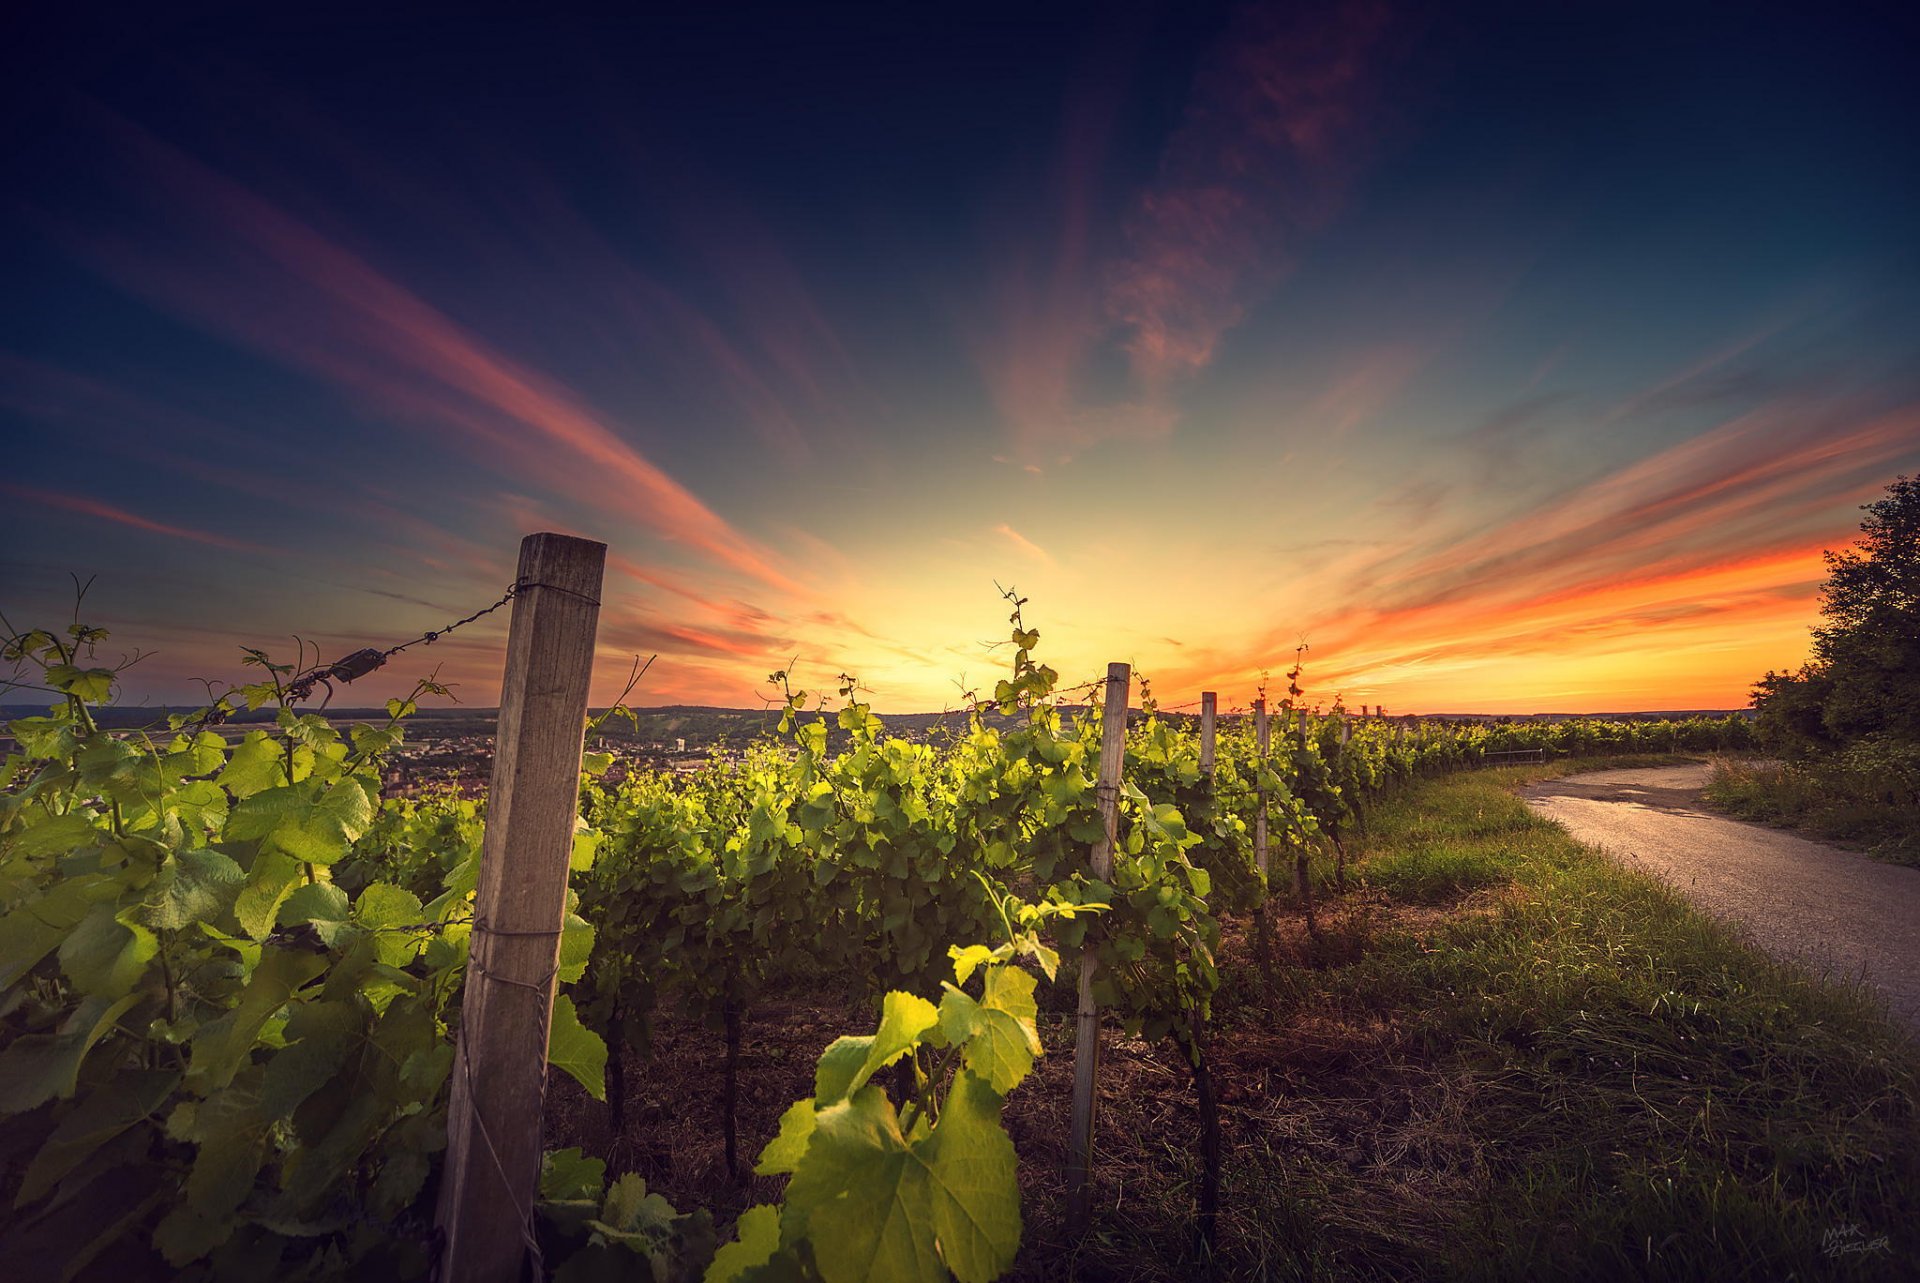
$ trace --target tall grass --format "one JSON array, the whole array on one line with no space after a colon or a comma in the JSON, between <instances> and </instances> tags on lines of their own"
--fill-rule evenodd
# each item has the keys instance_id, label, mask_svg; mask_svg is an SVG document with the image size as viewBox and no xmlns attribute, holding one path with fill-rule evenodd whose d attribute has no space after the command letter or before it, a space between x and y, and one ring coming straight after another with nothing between
<instances>
[{"instance_id":1,"label":"tall grass","mask_svg":"<svg viewBox=\"0 0 1920 1283\"><path fill-rule=\"evenodd\" d=\"M1819 837L1859 844L1878 857L1920 867L1920 806L1909 800L1906 788L1889 788L1886 769L1843 761L1808 763L1716 758L1705 795L1711 803L1739 818L1800 829Z\"/></svg>"},{"instance_id":2,"label":"tall grass","mask_svg":"<svg viewBox=\"0 0 1920 1283\"><path fill-rule=\"evenodd\" d=\"M1120 1192L1129 1213L1080 1245L1083 1277L1138 1279L1197 1277L1487 1280L1900 1279L1920 1277L1920 1056L1874 998L1768 959L1664 886L1576 843L1513 796L1511 784L1549 771L1501 770L1423 781L1377 811L1347 899L1329 896L1323 940L1310 942L1292 921L1276 924L1294 952L1272 997L1250 982L1223 995L1218 1046L1227 1083L1229 1135L1221 1255L1209 1264L1183 1254L1178 1230L1191 1205L1187 1186L1140 1179Z\"/></svg>"}]
</instances>

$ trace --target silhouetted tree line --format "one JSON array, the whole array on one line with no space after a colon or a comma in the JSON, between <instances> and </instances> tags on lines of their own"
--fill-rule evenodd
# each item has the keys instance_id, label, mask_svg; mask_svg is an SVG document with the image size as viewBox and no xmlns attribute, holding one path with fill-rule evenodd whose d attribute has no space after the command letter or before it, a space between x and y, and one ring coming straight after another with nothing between
<instances>
[{"instance_id":1,"label":"silhouetted tree line","mask_svg":"<svg viewBox=\"0 0 1920 1283\"><path fill-rule=\"evenodd\" d=\"M1757 728L1763 745L1789 759L1840 768L1889 802L1920 802L1920 479L1901 476L1889 485L1887 495L1866 506L1857 546L1825 554L1830 576L1822 594L1822 624L1813 629L1813 656L1796 672L1769 672L1755 686Z\"/></svg>"}]
</instances>

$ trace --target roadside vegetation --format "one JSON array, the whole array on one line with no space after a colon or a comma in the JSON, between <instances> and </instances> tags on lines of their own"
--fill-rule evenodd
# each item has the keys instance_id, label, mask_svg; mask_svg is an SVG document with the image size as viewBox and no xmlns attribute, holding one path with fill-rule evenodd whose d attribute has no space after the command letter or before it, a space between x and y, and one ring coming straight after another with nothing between
<instances>
[{"instance_id":1,"label":"roadside vegetation","mask_svg":"<svg viewBox=\"0 0 1920 1283\"><path fill-rule=\"evenodd\" d=\"M1822 595L1822 623L1813 630L1813 657L1796 672L1768 672L1755 687L1756 731L1762 748L1779 760L1766 763L1729 761L1718 764L1707 797L1737 816L1806 829L1820 836L1857 842L1885 858L1920 866L1920 478L1897 477L1885 496L1868 505L1856 546L1826 555L1830 575Z\"/></svg>"},{"instance_id":2,"label":"roadside vegetation","mask_svg":"<svg viewBox=\"0 0 1920 1283\"><path fill-rule=\"evenodd\" d=\"M1416 783L1376 810L1342 892L1317 879L1318 937L1283 891L1271 923L1282 964L1264 981L1250 924L1226 924L1213 1056L1224 1133L1218 1253L1205 1258L1191 1233L1199 1104L1172 1044L1107 1034L1097 1146L1103 1178L1092 1228L1067 1222L1059 1173L1072 1058L1051 1054L1035 1064L1033 1088L1008 1099L1005 1124L1018 1145L1028 1230L1012 1279L1302 1279L1897 1279L1920 1270L1920 1057L1873 997L1772 961L1662 886L1577 843L1514 796L1517 784L1580 769L1681 760L1639 757L1460 773ZM608 1109L567 1088L549 1107L554 1142L610 1148L671 1198L725 1209L763 1197L760 1180L734 1185L710 1121L682 1103L698 1094L720 1037L695 1019L665 1019L655 1035L674 1051L632 1088L626 1133L608 1134ZM778 1107L811 1080L810 1045L861 1009L857 996L808 989L774 996L742 1061L744 1135L772 1126ZM1041 988L1039 1029L1049 1050L1072 1042L1071 990Z\"/></svg>"},{"instance_id":3,"label":"roadside vegetation","mask_svg":"<svg viewBox=\"0 0 1920 1283\"><path fill-rule=\"evenodd\" d=\"M1860 847L1884 859L1920 868L1920 805L1913 802L1913 790L1888 786L1904 771L1858 763L1865 754L1844 755L1820 762L1733 759L1715 760L1706 793L1708 801L1737 818L1794 828L1824 839ZM1920 770L1920 763L1908 762L1905 771Z\"/></svg>"}]
</instances>

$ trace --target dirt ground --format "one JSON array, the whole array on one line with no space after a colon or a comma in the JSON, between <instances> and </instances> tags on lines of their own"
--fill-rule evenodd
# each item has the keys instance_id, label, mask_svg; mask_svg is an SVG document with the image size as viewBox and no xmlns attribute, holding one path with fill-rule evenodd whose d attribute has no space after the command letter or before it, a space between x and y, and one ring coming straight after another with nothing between
<instances>
[{"instance_id":1,"label":"dirt ground","mask_svg":"<svg viewBox=\"0 0 1920 1283\"><path fill-rule=\"evenodd\" d=\"M1213 1053L1227 1171L1238 1147L1289 1147L1354 1178L1378 1180L1380 1196L1406 1211L1390 1236L1394 1253L1440 1232L1436 1183L1463 1187L1481 1179L1474 1156L1459 1152L1446 1116L1471 1104L1401 1056L1401 1033L1384 1019L1363 1026L1287 1011L1287 995L1262 993L1246 924L1228 924L1220 961L1228 987L1218 1000ZM739 1180L726 1172L720 1115L725 1041L720 1030L666 1011L656 1018L651 1059L629 1067L626 1128L615 1136L610 1106L591 1100L571 1079L557 1075L548 1092L547 1147L577 1146L607 1158L609 1175L633 1170L680 1208L709 1207L724 1226L745 1206L779 1199L785 1178L752 1176L752 1165L788 1105L811 1094L816 1058L836 1036L872 1032L877 1007L853 994L822 984L770 993L744 1019L738 1082ZM1012 1280L1165 1278L1166 1261L1129 1260L1122 1240L1149 1227L1184 1241L1191 1235L1199 1127L1192 1075L1180 1050L1170 1040L1151 1045L1109 1024L1103 1037L1096 1145L1096 1227L1129 1223L1127 1234L1075 1233L1061 1222L1072 1073L1071 981L1042 994L1041 1031L1046 1054L1006 1105L1005 1123L1019 1153L1026 1232ZM1362 953L1367 939L1385 927L1419 932L1465 913L1491 912L1497 897L1488 894L1450 907L1402 907L1356 896L1325 913L1321 942L1310 941L1297 912L1276 911L1276 958L1282 986L1289 967L1339 965ZM1244 1220L1275 1213L1268 1197L1235 1200L1230 1176L1219 1223L1221 1247L1274 1233Z\"/></svg>"}]
</instances>

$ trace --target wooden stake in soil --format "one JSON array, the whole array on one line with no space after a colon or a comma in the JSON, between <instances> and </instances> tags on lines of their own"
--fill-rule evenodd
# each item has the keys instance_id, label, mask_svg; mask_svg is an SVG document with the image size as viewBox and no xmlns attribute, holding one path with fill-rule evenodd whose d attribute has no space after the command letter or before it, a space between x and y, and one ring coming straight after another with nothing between
<instances>
[{"instance_id":1,"label":"wooden stake in soil","mask_svg":"<svg viewBox=\"0 0 1920 1283\"><path fill-rule=\"evenodd\" d=\"M1099 1045L1099 1018L1092 991L1096 959L1091 945L1082 954L1079 976L1074 1082L1067 1173L1067 1210L1069 1223L1084 1228L1089 1213ZM1103 882L1111 876L1113 852L1117 836L1118 802L1123 763L1127 713L1130 690L1130 666L1124 663L1109 663L1103 709L1102 742L1096 792L1103 827L1091 851L1091 873Z\"/></svg>"},{"instance_id":2,"label":"wooden stake in soil","mask_svg":"<svg viewBox=\"0 0 1920 1283\"><path fill-rule=\"evenodd\" d=\"M1269 997L1274 993L1275 986L1273 941L1266 901L1267 889L1265 885L1269 870L1267 796L1263 785L1257 785L1254 841L1256 865L1263 882L1260 902L1255 911L1256 943L1259 963ZM1253 702L1258 772L1269 770L1268 760L1271 747L1270 727L1264 698Z\"/></svg>"},{"instance_id":3,"label":"wooden stake in soil","mask_svg":"<svg viewBox=\"0 0 1920 1283\"><path fill-rule=\"evenodd\" d=\"M1263 877L1268 873L1269 857L1265 791L1262 785L1256 789L1255 846L1256 865ZM1259 698L1253 704L1257 755L1263 768L1270 751L1270 731L1265 701Z\"/></svg>"},{"instance_id":4,"label":"wooden stake in soil","mask_svg":"<svg viewBox=\"0 0 1920 1283\"><path fill-rule=\"evenodd\" d=\"M1211 778L1215 772L1216 742L1217 693L1210 691L1201 694L1200 749L1200 768L1205 775Z\"/></svg>"},{"instance_id":5,"label":"wooden stake in soil","mask_svg":"<svg viewBox=\"0 0 1920 1283\"><path fill-rule=\"evenodd\" d=\"M1337 819L1330 833L1336 850L1336 889L1342 893L1346 891L1345 872L1346 854L1339 823ZM1349 717L1343 711L1339 716L1339 743L1343 756L1351 744L1353 731ZM1357 816L1359 814L1360 800L1356 794L1350 794L1349 802Z\"/></svg>"},{"instance_id":6,"label":"wooden stake in soil","mask_svg":"<svg viewBox=\"0 0 1920 1283\"><path fill-rule=\"evenodd\" d=\"M576 816L587 704L606 545L549 532L523 539L510 627L462 1013L452 1075L447 1149L436 1221L444 1242L437 1276L463 1283L520 1283L533 1242L532 1210L541 1160L541 1122L549 1030Z\"/></svg>"},{"instance_id":7,"label":"wooden stake in soil","mask_svg":"<svg viewBox=\"0 0 1920 1283\"><path fill-rule=\"evenodd\" d=\"M1217 1247L1217 1228L1221 1166L1221 1129L1217 1095L1213 1078L1208 1034L1204 1020L1196 1008L1189 1012L1189 1053L1199 1110L1201 1129L1201 1180L1197 1200L1197 1234L1204 1257L1210 1261Z\"/></svg>"}]
</instances>

